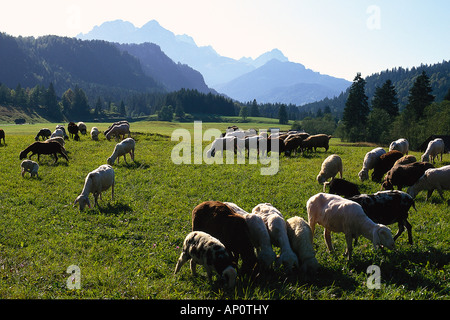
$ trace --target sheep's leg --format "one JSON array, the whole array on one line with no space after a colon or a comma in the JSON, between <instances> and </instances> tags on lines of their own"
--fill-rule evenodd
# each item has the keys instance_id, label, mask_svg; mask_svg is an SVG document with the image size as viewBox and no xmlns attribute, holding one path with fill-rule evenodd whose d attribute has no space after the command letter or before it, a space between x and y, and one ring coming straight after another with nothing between
<instances>
[{"instance_id":1,"label":"sheep's leg","mask_svg":"<svg viewBox=\"0 0 450 320\"><path fill-rule=\"evenodd\" d=\"M189 259L190 258L189 255L184 252L182 252L179 258L175 268L174 274L175 274L181 269L182 265L184 265Z\"/></svg>"},{"instance_id":2,"label":"sheep's leg","mask_svg":"<svg viewBox=\"0 0 450 320\"><path fill-rule=\"evenodd\" d=\"M114 198L114 182L111 187L112 191L111 200L115 199Z\"/></svg>"},{"instance_id":3,"label":"sheep's leg","mask_svg":"<svg viewBox=\"0 0 450 320\"><path fill-rule=\"evenodd\" d=\"M439 188L441 187L437 188L437 190L442 200L445 201L443 194L443 192L441 188Z\"/></svg>"},{"instance_id":4,"label":"sheep's leg","mask_svg":"<svg viewBox=\"0 0 450 320\"><path fill-rule=\"evenodd\" d=\"M403 222L406 227L408 235L408 238L409 244L413 245L411 244L413 244L412 233L412 227L410 223L405 219L404 222Z\"/></svg>"},{"instance_id":5,"label":"sheep's leg","mask_svg":"<svg viewBox=\"0 0 450 320\"><path fill-rule=\"evenodd\" d=\"M405 226L404 228L404 223L403 221L399 221L398 224L398 231L394 237L394 241L403 233Z\"/></svg>"},{"instance_id":6,"label":"sheep's leg","mask_svg":"<svg viewBox=\"0 0 450 320\"><path fill-rule=\"evenodd\" d=\"M426 198L425 202L426 201L430 198L431 198L432 192L433 194L434 189L430 189L432 190L428 190Z\"/></svg>"},{"instance_id":7,"label":"sheep's leg","mask_svg":"<svg viewBox=\"0 0 450 320\"><path fill-rule=\"evenodd\" d=\"M349 260L350 260L352 253L352 244L353 236L351 234L347 234L345 235L347 246L344 256L345 254Z\"/></svg>"},{"instance_id":8,"label":"sheep's leg","mask_svg":"<svg viewBox=\"0 0 450 320\"><path fill-rule=\"evenodd\" d=\"M196 270L196 262L191 259L190 264L190 268L193 276L196 276L197 275Z\"/></svg>"},{"instance_id":9,"label":"sheep's leg","mask_svg":"<svg viewBox=\"0 0 450 320\"><path fill-rule=\"evenodd\" d=\"M333 247L331 241L331 231L327 229L325 229L324 233L324 237L327 247L330 252L333 252Z\"/></svg>"},{"instance_id":10,"label":"sheep's leg","mask_svg":"<svg viewBox=\"0 0 450 320\"><path fill-rule=\"evenodd\" d=\"M57 154L55 153L54 152L55 162L54 162L55 164L58 160Z\"/></svg>"}]
</instances>

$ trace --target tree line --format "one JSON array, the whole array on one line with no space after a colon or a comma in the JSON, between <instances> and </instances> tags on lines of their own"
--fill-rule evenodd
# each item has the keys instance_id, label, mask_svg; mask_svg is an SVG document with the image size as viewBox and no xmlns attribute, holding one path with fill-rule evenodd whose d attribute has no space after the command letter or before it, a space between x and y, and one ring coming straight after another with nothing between
<instances>
[{"instance_id":1,"label":"tree line","mask_svg":"<svg viewBox=\"0 0 450 320\"><path fill-rule=\"evenodd\" d=\"M366 80L362 78L360 72L356 75L350 88L342 119L336 131L336 135L347 141L353 142L360 141L365 141L383 144L387 144L391 141L401 138L405 138L409 141L411 149L417 149L423 141L432 135L450 135L450 87L441 102L436 102L427 72L423 71L420 75L416 77L407 97L406 105L400 111L396 88L388 78L383 85L376 87L371 102L365 92Z\"/></svg>"}]
</instances>

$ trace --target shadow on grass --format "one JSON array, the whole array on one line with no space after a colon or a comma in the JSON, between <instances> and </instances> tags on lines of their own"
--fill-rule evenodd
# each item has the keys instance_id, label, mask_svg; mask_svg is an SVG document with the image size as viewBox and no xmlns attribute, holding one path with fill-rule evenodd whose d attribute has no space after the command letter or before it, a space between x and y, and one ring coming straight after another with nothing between
<instances>
[{"instance_id":1,"label":"shadow on grass","mask_svg":"<svg viewBox=\"0 0 450 320\"><path fill-rule=\"evenodd\" d=\"M131 207L127 204L122 203L116 201L112 203L110 202L104 203L106 204L101 204L99 199L99 203L98 206L90 210L91 213L103 214L112 215L116 215L118 216L123 214L130 213L133 211Z\"/></svg>"}]
</instances>

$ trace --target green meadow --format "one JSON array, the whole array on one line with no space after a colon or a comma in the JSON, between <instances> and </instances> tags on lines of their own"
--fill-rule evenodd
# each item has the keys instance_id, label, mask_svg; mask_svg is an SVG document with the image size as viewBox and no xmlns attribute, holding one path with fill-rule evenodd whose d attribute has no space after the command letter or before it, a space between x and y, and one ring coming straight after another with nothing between
<instances>
[{"instance_id":1,"label":"green meadow","mask_svg":"<svg viewBox=\"0 0 450 320\"><path fill-rule=\"evenodd\" d=\"M409 220L413 228L414 245L409 245L406 232L398 239L394 250L375 250L369 240L360 237L350 262L344 257L345 243L343 234L331 234L336 253L326 251L322 227L316 226L314 246L320 266L315 276L307 278L300 274L286 274L283 269L277 269L254 278L240 277L234 290L224 290L216 276L211 283L198 265L198 276L194 278L186 264L176 276L173 272L185 237L191 230L191 211L198 204L207 200L231 201L250 212L258 203L269 202L279 209L286 219L295 215L307 219L306 200L323 189L315 180L322 162L329 154L338 153L343 160L344 178L358 184L362 193L373 193L380 190L380 185L371 181L359 182L358 175L364 156L374 145L344 143L333 137L329 150L288 157L280 155L279 171L274 175L261 175L262 164L175 164L171 160L171 151L180 142L170 140L174 129L188 129L193 138L193 123L131 122L132 137L136 140L135 163L128 159L114 165L116 180L114 200L109 191L103 193L97 207L80 212L72 203L81 192L87 174L106 162L113 151L116 142L106 140L102 133L99 141L92 141L89 136L81 136L81 141L66 140L69 163L61 157L55 165L52 156L42 155L39 164L39 178L21 177L19 152L32 143L39 128L47 127L53 130L56 124L3 125L6 135L6 145L0 145L0 298L7 299L252 299L273 300L325 299L450 299L450 210L447 202L450 192L444 191L445 201L436 192L426 203L424 191L416 197L417 212L411 209ZM381 289L369 289L367 268L371 265L380 266ZM73 264L80 269L80 289L70 289L67 282L71 275L67 271ZM239 123L240 128L266 129L280 126L275 123ZM224 132L230 123L203 123L203 131L214 127ZM103 132L111 123L87 123L89 129L96 125ZM437 161L436 167L450 164L450 155L445 153L443 161ZM397 225L389 225L393 233L397 232ZM412 151L413 155L420 159L420 153ZM203 141L204 149L211 141Z\"/></svg>"}]
</instances>

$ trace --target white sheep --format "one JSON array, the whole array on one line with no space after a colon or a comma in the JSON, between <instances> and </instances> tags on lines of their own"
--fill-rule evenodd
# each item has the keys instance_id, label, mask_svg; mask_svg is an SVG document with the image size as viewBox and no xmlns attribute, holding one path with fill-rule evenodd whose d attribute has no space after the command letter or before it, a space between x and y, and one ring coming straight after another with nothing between
<instances>
[{"instance_id":1,"label":"white sheep","mask_svg":"<svg viewBox=\"0 0 450 320\"><path fill-rule=\"evenodd\" d=\"M343 168L342 161L341 157L336 154L334 154L329 156L324 160L322 164L321 169L317 177L317 181L321 184L322 184L327 180L330 178L334 179L335 176L339 173L341 179L343 176Z\"/></svg>"},{"instance_id":2,"label":"white sheep","mask_svg":"<svg viewBox=\"0 0 450 320\"><path fill-rule=\"evenodd\" d=\"M425 152L421 157L421 161L424 162L429 162L431 157L432 164L433 163L435 163L435 159L440 153L441 157L441 161L442 163L442 159L445 148L445 144L442 138L437 138L429 142L427 148Z\"/></svg>"},{"instance_id":3,"label":"white sheep","mask_svg":"<svg viewBox=\"0 0 450 320\"><path fill-rule=\"evenodd\" d=\"M80 133L84 135L88 134L87 133L87 127L85 123L83 122L78 122L77 125Z\"/></svg>"},{"instance_id":4,"label":"white sheep","mask_svg":"<svg viewBox=\"0 0 450 320\"><path fill-rule=\"evenodd\" d=\"M117 158L117 163L119 163L119 157L123 155L125 163L127 163L126 158L126 154L130 154L132 161L134 161L135 153L134 155L135 147L135 140L132 138L127 138L122 141L118 143L117 143L111 156L107 159L107 163L112 166Z\"/></svg>"},{"instance_id":5,"label":"white sheep","mask_svg":"<svg viewBox=\"0 0 450 320\"><path fill-rule=\"evenodd\" d=\"M234 151L234 153L237 149L236 150L237 144L237 138L232 136L226 136L224 137L216 138L212 143L210 148L206 153L207 158L215 157L216 152L219 151L225 152L227 150Z\"/></svg>"},{"instance_id":6,"label":"white sheep","mask_svg":"<svg viewBox=\"0 0 450 320\"><path fill-rule=\"evenodd\" d=\"M82 191L80 195L74 200L73 207L79 202L80 211L84 210L86 204L90 209L91 207L89 199L89 195L91 192L94 196L94 206L98 205L98 197L101 197L101 193L111 188L112 192L111 201L114 197L114 190L115 178L114 169L109 165L102 165L91 172L87 175L85 179L85 183Z\"/></svg>"},{"instance_id":7,"label":"white sheep","mask_svg":"<svg viewBox=\"0 0 450 320\"><path fill-rule=\"evenodd\" d=\"M308 221L313 235L316 223L324 227L324 238L328 249L331 253L334 250L331 242L331 232L337 232L344 233L347 245L345 254L350 260L352 252L352 238L357 239L360 235L372 241L374 248L382 246L392 249L394 248L394 241L390 229L384 225L375 223L367 217L361 206L355 202L333 194L319 193L309 198L306 205L308 214Z\"/></svg>"},{"instance_id":8,"label":"white sheep","mask_svg":"<svg viewBox=\"0 0 450 320\"><path fill-rule=\"evenodd\" d=\"M249 229L250 236L252 244L256 248L258 261L263 269L269 269L272 265L275 260L276 255L272 247L269 234L266 226L261 216L257 215L253 213L249 213L244 210L238 206L234 203L228 202L223 202L235 212L243 216L246 222Z\"/></svg>"},{"instance_id":9,"label":"white sheep","mask_svg":"<svg viewBox=\"0 0 450 320\"><path fill-rule=\"evenodd\" d=\"M92 127L90 132L91 138L92 140L97 141L98 141L98 139L99 131L97 127Z\"/></svg>"},{"instance_id":10,"label":"white sheep","mask_svg":"<svg viewBox=\"0 0 450 320\"><path fill-rule=\"evenodd\" d=\"M428 192L426 198L426 202L430 198L434 190L437 190L443 201L444 199L443 194L443 190L450 190L450 165L448 165L438 168L432 168L425 171L425 172L414 185L408 188L407 192L411 197L415 198L418 193L423 190L427 190Z\"/></svg>"},{"instance_id":11,"label":"white sheep","mask_svg":"<svg viewBox=\"0 0 450 320\"><path fill-rule=\"evenodd\" d=\"M60 137L64 139L65 134L64 134L63 130L62 130L58 128L59 129L55 129L55 131L51 134L50 138Z\"/></svg>"},{"instance_id":12,"label":"white sheep","mask_svg":"<svg viewBox=\"0 0 450 320\"><path fill-rule=\"evenodd\" d=\"M182 253L180 255L175 268L174 274L176 274L185 263L190 259L190 267L192 275L196 276L196 265L198 264L203 266L207 274L209 281L211 281L213 271L216 271L223 279L227 285L228 288L233 288L235 284L237 273L233 265L232 260L223 244L216 238L205 232L199 231L193 231L187 235L183 243Z\"/></svg>"},{"instance_id":13,"label":"white sheep","mask_svg":"<svg viewBox=\"0 0 450 320\"><path fill-rule=\"evenodd\" d=\"M409 151L409 143L406 139L402 138L399 139L394 141L390 143L389 151L395 150L399 151L405 155L407 155Z\"/></svg>"},{"instance_id":14,"label":"white sheep","mask_svg":"<svg viewBox=\"0 0 450 320\"><path fill-rule=\"evenodd\" d=\"M299 267L298 259L296 255L292 250L287 233L286 221L284 220L283 216L278 209L277 209L269 203L263 203L259 204L252 209L252 213L255 214L260 215L264 222L267 228L272 244L273 244L281 249L281 253L277 260L277 265L283 264L287 271L291 271L293 267Z\"/></svg>"},{"instance_id":15,"label":"white sheep","mask_svg":"<svg viewBox=\"0 0 450 320\"><path fill-rule=\"evenodd\" d=\"M313 246L313 235L311 229L306 221L300 217L295 216L288 219L286 224L287 228L287 233L290 243L292 249L296 254L301 265L301 272L305 274L312 274L316 272L318 264Z\"/></svg>"},{"instance_id":16,"label":"white sheep","mask_svg":"<svg viewBox=\"0 0 450 320\"><path fill-rule=\"evenodd\" d=\"M116 137L116 140L118 140L122 135L124 139L126 134L128 134L128 137L131 137L130 129L130 125L127 123L120 123L122 124L115 125L110 129L109 130L105 135L105 136L109 142L111 138L112 137Z\"/></svg>"},{"instance_id":17,"label":"white sheep","mask_svg":"<svg viewBox=\"0 0 450 320\"><path fill-rule=\"evenodd\" d=\"M360 180L363 181L370 179L368 174L369 170L373 169L376 162L382 154L385 154L386 152L383 148L379 147L375 148L368 152L366 154L363 161L363 165L361 170L358 174Z\"/></svg>"},{"instance_id":18,"label":"white sheep","mask_svg":"<svg viewBox=\"0 0 450 320\"><path fill-rule=\"evenodd\" d=\"M21 163L21 174L23 178L25 173L25 172L29 172L31 175L31 177L37 176L35 177L38 178L38 173L39 165L35 161L29 160L23 160Z\"/></svg>"}]
</instances>

